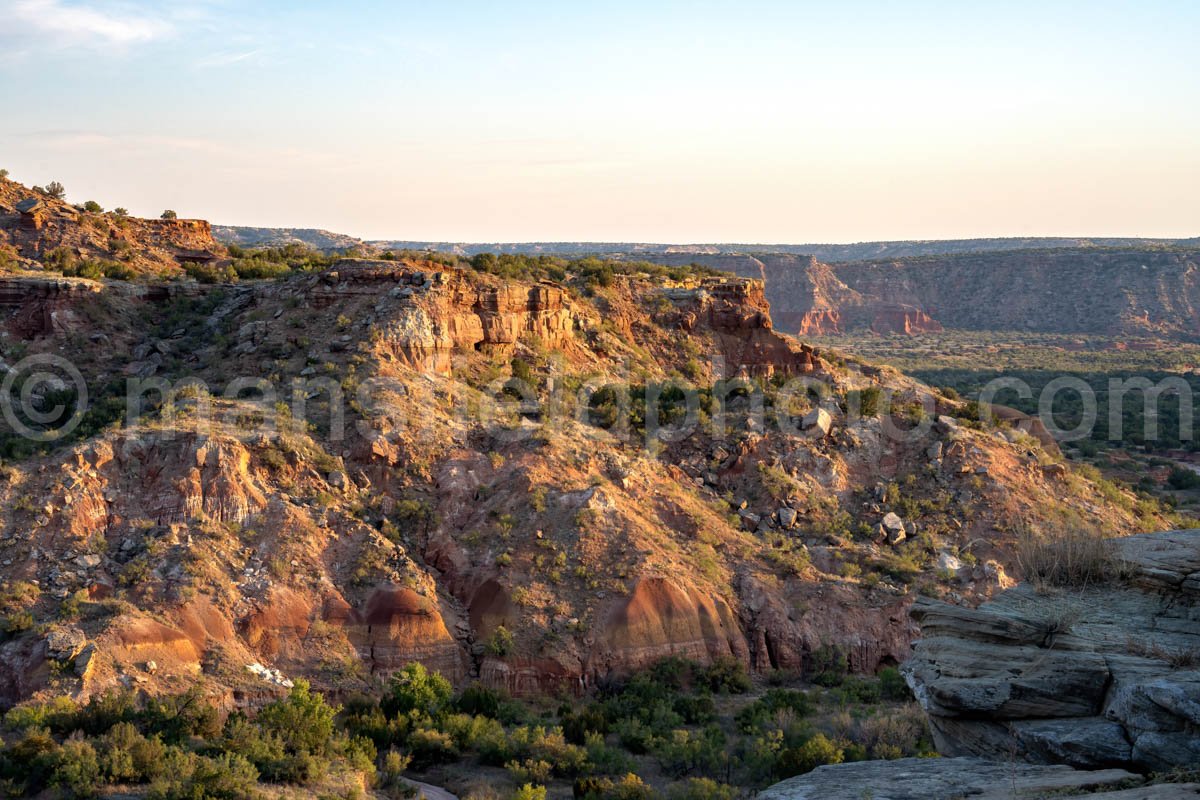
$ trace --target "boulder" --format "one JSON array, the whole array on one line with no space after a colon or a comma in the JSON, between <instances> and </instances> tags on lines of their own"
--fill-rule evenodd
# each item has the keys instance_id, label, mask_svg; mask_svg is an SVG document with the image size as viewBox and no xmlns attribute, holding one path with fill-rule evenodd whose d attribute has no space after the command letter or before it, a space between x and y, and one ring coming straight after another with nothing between
<instances>
[{"instance_id":1,"label":"boulder","mask_svg":"<svg viewBox=\"0 0 1200 800\"><path fill-rule=\"evenodd\" d=\"M84 569L91 569L99 566L102 562L101 556L94 554L86 554L76 557L74 560L75 564Z\"/></svg>"},{"instance_id":2,"label":"boulder","mask_svg":"<svg viewBox=\"0 0 1200 800\"><path fill-rule=\"evenodd\" d=\"M921 598L910 613L920 623L922 636L903 672L929 718L936 746L944 755L1006 760L1014 756L1032 763L1060 763L1082 768L1122 767L1140 771L1163 771L1200 762L1200 607L1200 529L1133 536L1116 540L1114 556L1125 564L1121 578L1105 585L1090 585L1040 595L1026 584L1006 591L974 610Z\"/></svg>"},{"instance_id":3,"label":"boulder","mask_svg":"<svg viewBox=\"0 0 1200 800\"><path fill-rule=\"evenodd\" d=\"M939 415L936 419L935 429L942 433L947 433L959 431L959 425L956 419L947 415Z\"/></svg>"},{"instance_id":4,"label":"boulder","mask_svg":"<svg viewBox=\"0 0 1200 800\"><path fill-rule=\"evenodd\" d=\"M907 536L906 526L903 520L895 512L889 512L883 518L881 522L882 529L886 536L886 540L889 544L894 545L904 541Z\"/></svg>"},{"instance_id":5,"label":"boulder","mask_svg":"<svg viewBox=\"0 0 1200 800\"><path fill-rule=\"evenodd\" d=\"M81 653L87 644L87 639L83 631L75 627L62 627L53 629L47 633L46 640L47 656L53 660L65 662L71 660Z\"/></svg>"},{"instance_id":6,"label":"boulder","mask_svg":"<svg viewBox=\"0 0 1200 800\"><path fill-rule=\"evenodd\" d=\"M786 529L790 529L794 527L796 523L798 515L794 509L787 506L781 506L777 512L780 525Z\"/></svg>"},{"instance_id":7,"label":"boulder","mask_svg":"<svg viewBox=\"0 0 1200 800\"><path fill-rule=\"evenodd\" d=\"M745 509L738 511L738 515L741 520L742 526L746 531L753 531L757 529L761 521L761 517Z\"/></svg>"},{"instance_id":8,"label":"boulder","mask_svg":"<svg viewBox=\"0 0 1200 800\"><path fill-rule=\"evenodd\" d=\"M1042 474L1048 479L1059 480L1065 480L1069 472L1068 468L1064 464L1058 463L1050 463L1041 467Z\"/></svg>"},{"instance_id":9,"label":"boulder","mask_svg":"<svg viewBox=\"0 0 1200 800\"><path fill-rule=\"evenodd\" d=\"M950 553L944 552L939 552L937 560L937 570L957 574L963 565L960 559Z\"/></svg>"},{"instance_id":10,"label":"boulder","mask_svg":"<svg viewBox=\"0 0 1200 800\"><path fill-rule=\"evenodd\" d=\"M94 644L89 643L74 657L74 672L81 680L86 681L90 679L96 668L98 652Z\"/></svg>"},{"instance_id":11,"label":"boulder","mask_svg":"<svg viewBox=\"0 0 1200 800\"><path fill-rule=\"evenodd\" d=\"M817 438L822 438L828 435L832 427L833 419L831 414L823 408L819 407L814 409L804 416L801 423L802 430L806 431L811 436Z\"/></svg>"}]
</instances>

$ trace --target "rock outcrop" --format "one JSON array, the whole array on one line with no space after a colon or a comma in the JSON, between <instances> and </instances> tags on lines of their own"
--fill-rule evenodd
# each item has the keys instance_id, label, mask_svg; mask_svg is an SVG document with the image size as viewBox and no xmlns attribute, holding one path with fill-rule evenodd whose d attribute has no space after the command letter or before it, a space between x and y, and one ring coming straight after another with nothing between
<instances>
[{"instance_id":1,"label":"rock outcrop","mask_svg":"<svg viewBox=\"0 0 1200 800\"><path fill-rule=\"evenodd\" d=\"M808 336L819 336L834 335L842 333L840 312L833 310L812 310L800 314L796 329L796 335L803 337Z\"/></svg>"},{"instance_id":2,"label":"rock outcrop","mask_svg":"<svg viewBox=\"0 0 1200 800\"><path fill-rule=\"evenodd\" d=\"M0 314L7 314L6 328L20 339L71 331L77 327L77 319L71 307L83 299L100 292L103 288L99 283L82 279L27 277L0 277Z\"/></svg>"},{"instance_id":3,"label":"rock outcrop","mask_svg":"<svg viewBox=\"0 0 1200 800\"><path fill-rule=\"evenodd\" d=\"M456 682L461 681L466 674L464 653L449 632L436 602L404 587L389 586L376 589L366 601L365 608L352 614L344 623L349 639L356 647L361 658L370 665L373 674L387 676L414 661L419 661Z\"/></svg>"},{"instance_id":4,"label":"rock outcrop","mask_svg":"<svg viewBox=\"0 0 1200 800\"><path fill-rule=\"evenodd\" d=\"M969 797L981 800L1007 800L1018 797L1081 796L1106 800L1194 800L1200 796L1200 784L1168 784L1142 785L1142 778L1122 770L1083 771L1064 766L1046 766L982 761L971 758L909 758L889 761L867 761L820 767L811 772L774 785L758 795L758 800L956 800Z\"/></svg>"},{"instance_id":5,"label":"rock outcrop","mask_svg":"<svg viewBox=\"0 0 1200 800\"><path fill-rule=\"evenodd\" d=\"M47 196L9 179L0 179L0 247L8 246L29 266L36 267L52 253L58 251L73 259L119 261L132 272L179 273L182 260L201 258L214 260L224 255L226 249L213 238L211 225L206 221L193 219L145 219L109 213L84 211L60 199Z\"/></svg>"},{"instance_id":6,"label":"rock outcrop","mask_svg":"<svg viewBox=\"0 0 1200 800\"><path fill-rule=\"evenodd\" d=\"M946 755L972 755L1001 761L1016 756L1033 763L1062 763L1081 768L1121 767L1150 772L1200 763L1200 529L1134 536L1114 541L1114 557L1122 561L1124 576L1117 583L1040 594L1024 584L973 610L922 599L911 613L921 623L922 636L904 673L928 716L938 749Z\"/></svg>"},{"instance_id":7,"label":"rock outcrop","mask_svg":"<svg viewBox=\"0 0 1200 800\"><path fill-rule=\"evenodd\" d=\"M807 345L797 343L774 332L770 307L764 292L764 285L760 280L728 278L708 278L697 285L662 290L664 295L677 309L672 323L687 331L703 329L713 332L716 337L726 376L746 375L750 376L769 377L775 374L795 375L811 373L822 369L822 363L816 351Z\"/></svg>"},{"instance_id":8,"label":"rock outcrop","mask_svg":"<svg viewBox=\"0 0 1200 800\"><path fill-rule=\"evenodd\" d=\"M444 375L450 372L453 354L474 351L506 356L521 339L540 342L544 347L563 348L575 329L575 320L564 288L547 281L532 285L483 284L469 279L459 270L426 271L396 261L344 259L326 271L312 293L313 303L322 308L348 296L389 294L399 305L380 326L382 340L395 359L410 368Z\"/></svg>"},{"instance_id":9,"label":"rock outcrop","mask_svg":"<svg viewBox=\"0 0 1200 800\"><path fill-rule=\"evenodd\" d=\"M870 327L871 331L881 334L892 334L897 333L910 335L921 333L934 333L943 331L943 327L927 313L919 308L897 303L881 303L871 307L874 317Z\"/></svg>"},{"instance_id":10,"label":"rock outcrop","mask_svg":"<svg viewBox=\"0 0 1200 800\"><path fill-rule=\"evenodd\" d=\"M739 628L735 614L723 600L682 589L665 578L643 578L627 600L614 610L603 634L605 654L600 658L615 661L626 671L640 669L669 656L679 656L706 663L721 657L732 657L746 663L749 657L748 648Z\"/></svg>"}]
</instances>

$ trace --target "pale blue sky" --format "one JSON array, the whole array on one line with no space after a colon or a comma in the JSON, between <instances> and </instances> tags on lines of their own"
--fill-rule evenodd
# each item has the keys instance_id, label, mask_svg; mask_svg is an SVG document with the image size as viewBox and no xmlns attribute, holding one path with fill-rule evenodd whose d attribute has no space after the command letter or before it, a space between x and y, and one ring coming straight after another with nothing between
<instances>
[{"instance_id":1,"label":"pale blue sky","mask_svg":"<svg viewBox=\"0 0 1200 800\"><path fill-rule=\"evenodd\" d=\"M220 223L324 227L366 237L469 240L830 241L1006 235L1200 235L1200 3L1164 0L1141 2L346 2L0 0L0 165L28 184L60 179L71 197L153 214L165 207Z\"/></svg>"}]
</instances>

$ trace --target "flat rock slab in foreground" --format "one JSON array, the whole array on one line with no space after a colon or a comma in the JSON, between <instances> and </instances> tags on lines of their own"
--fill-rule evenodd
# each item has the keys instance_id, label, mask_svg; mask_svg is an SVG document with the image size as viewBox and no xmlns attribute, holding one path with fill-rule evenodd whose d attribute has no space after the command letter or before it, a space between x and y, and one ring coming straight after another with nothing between
<instances>
[{"instance_id":1,"label":"flat rock slab in foreground","mask_svg":"<svg viewBox=\"0 0 1200 800\"><path fill-rule=\"evenodd\" d=\"M1083 771L1064 766L990 762L972 758L910 758L891 761L867 761L820 767L812 772L776 784L758 795L758 800L954 800L967 797L983 800L1007 800L1011 798L1035 798L1047 795L1085 795L1095 800L1200 800L1200 784L1165 784L1131 787L1142 782L1143 778L1121 770Z\"/></svg>"},{"instance_id":2,"label":"flat rock slab in foreground","mask_svg":"<svg viewBox=\"0 0 1200 800\"><path fill-rule=\"evenodd\" d=\"M1007 591L974 610L921 599L911 613L920 622L922 636L905 668L909 683L928 716L938 752L951 756L972 756L997 761L1016 759L1037 763L1061 763L1082 769L1121 768L1142 772L1165 771L1200 763L1200 529L1132 536L1114 541L1113 558L1123 564L1124 577L1108 583L1038 594L1026 585Z\"/></svg>"}]
</instances>

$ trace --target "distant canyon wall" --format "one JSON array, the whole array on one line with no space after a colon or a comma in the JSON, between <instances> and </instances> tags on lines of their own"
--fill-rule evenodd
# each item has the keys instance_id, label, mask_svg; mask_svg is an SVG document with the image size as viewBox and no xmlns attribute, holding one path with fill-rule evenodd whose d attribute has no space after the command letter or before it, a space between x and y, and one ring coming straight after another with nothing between
<instances>
[{"instance_id":1,"label":"distant canyon wall","mask_svg":"<svg viewBox=\"0 0 1200 800\"><path fill-rule=\"evenodd\" d=\"M952 329L1187 337L1200 335L1200 249L1079 249L960 254L895 260L825 264L812 257L784 254L657 255L653 260L669 264L699 263L766 281L766 294L778 330L799 335L826 335L867 331L916 334Z\"/></svg>"}]
</instances>

